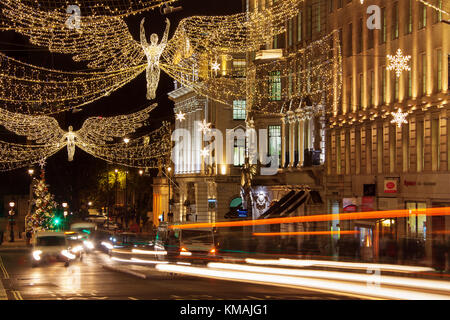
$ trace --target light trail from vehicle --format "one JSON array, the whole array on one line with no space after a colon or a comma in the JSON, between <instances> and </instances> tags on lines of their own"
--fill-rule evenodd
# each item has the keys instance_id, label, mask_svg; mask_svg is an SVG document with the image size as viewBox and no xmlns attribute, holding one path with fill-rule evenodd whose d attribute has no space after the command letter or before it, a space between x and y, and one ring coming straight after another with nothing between
<instances>
[{"instance_id":1,"label":"light trail from vehicle","mask_svg":"<svg viewBox=\"0 0 450 320\"><path fill-rule=\"evenodd\" d=\"M421 292L405 289L381 288L381 287L356 284L334 280L314 279L292 276L277 275L262 273L235 271L227 271L204 268L173 265L169 264L165 265L157 264L156 269L163 272L170 272L208 278L247 282L260 284L280 286L316 291L320 291L335 294L339 294L368 299L388 299L411 300L445 300L450 299L450 296L446 295Z\"/></svg>"},{"instance_id":2,"label":"light trail from vehicle","mask_svg":"<svg viewBox=\"0 0 450 320\"><path fill-rule=\"evenodd\" d=\"M390 285L423 289L430 290L439 290L448 292L450 296L450 282L446 281L429 280L400 277L369 274L316 270L296 269L265 267L261 267L237 264L217 263L208 263L208 268L240 271L264 273L282 275L298 276L316 278L336 280L353 281L368 283L372 282L375 280L381 285Z\"/></svg>"},{"instance_id":3,"label":"light trail from vehicle","mask_svg":"<svg viewBox=\"0 0 450 320\"><path fill-rule=\"evenodd\" d=\"M319 235L353 235L361 233L358 231L306 231L302 231L300 232L276 232L258 233L254 233L251 235L256 236L288 236Z\"/></svg>"},{"instance_id":4,"label":"light trail from vehicle","mask_svg":"<svg viewBox=\"0 0 450 320\"><path fill-rule=\"evenodd\" d=\"M198 223L174 225L169 226L170 229L182 229L205 228L235 227L277 224L284 224L306 222L313 222L339 220L356 220L402 218L408 217L412 215L439 216L445 216L450 215L450 207L446 207L444 208L431 208L410 210L406 209L398 210L376 211L364 212L329 214L316 215L266 219L248 220L228 222Z\"/></svg>"},{"instance_id":5,"label":"light trail from vehicle","mask_svg":"<svg viewBox=\"0 0 450 320\"><path fill-rule=\"evenodd\" d=\"M362 263L344 262L333 261L325 260L299 260L287 259L281 258L276 260L274 259L254 259L248 258L244 260L249 264L269 265L273 265L301 267L315 266L332 267L337 268L375 270L385 271L404 272L424 272L435 271L433 268L416 266L391 265L387 264Z\"/></svg>"}]
</instances>

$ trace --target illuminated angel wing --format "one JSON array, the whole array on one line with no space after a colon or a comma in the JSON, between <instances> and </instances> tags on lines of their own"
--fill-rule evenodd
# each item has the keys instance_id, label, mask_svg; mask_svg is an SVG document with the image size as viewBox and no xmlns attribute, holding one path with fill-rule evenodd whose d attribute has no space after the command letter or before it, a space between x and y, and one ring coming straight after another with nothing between
<instances>
[{"instance_id":1,"label":"illuminated angel wing","mask_svg":"<svg viewBox=\"0 0 450 320\"><path fill-rule=\"evenodd\" d=\"M60 127L56 119L48 116L32 116L10 112L1 108L0 113L0 125L5 127L8 130L20 136L26 136L28 140L34 141L39 144L59 143L64 136L65 132Z\"/></svg>"},{"instance_id":2,"label":"illuminated angel wing","mask_svg":"<svg viewBox=\"0 0 450 320\"><path fill-rule=\"evenodd\" d=\"M43 47L48 47L51 52L63 53L72 55L74 60L78 62L84 61L88 63L88 67L94 69L101 69L109 71L128 68L141 64L145 56L140 43L134 40L128 29L127 25L122 18L99 16L80 16L79 21L79 28L66 25L72 15L64 12L54 11L44 11L24 4L16 0L2 0L0 6L4 18L8 19L12 29L28 37L31 43Z\"/></svg>"},{"instance_id":3,"label":"illuminated angel wing","mask_svg":"<svg viewBox=\"0 0 450 320\"><path fill-rule=\"evenodd\" d=\"M128 115L123 115L112 117L108 117L104 118L100 117L93 117L86 120L80 130L76 132L77 138L84 143L95 144L97 145L112 141L115 138L121 138L135 132L138 128L142 127L144 122L148 119L151 111L158 105L154 104L141 111Z\"/></svg>"}]
</instances>

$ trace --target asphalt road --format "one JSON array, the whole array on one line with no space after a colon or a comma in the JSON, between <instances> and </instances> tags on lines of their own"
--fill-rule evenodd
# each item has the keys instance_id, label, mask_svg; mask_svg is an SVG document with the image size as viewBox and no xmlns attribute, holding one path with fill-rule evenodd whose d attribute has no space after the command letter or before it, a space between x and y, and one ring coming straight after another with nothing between
<instances>
[{"instance_id":1,"label":"asphalt road","mask_svg":"<svg viewBox=\"0 0 450 320\"><path fill-rule=\"evenodd\" d=\"M82 262L76 261L66 268L61 261L34 268L31 267L31 257L28 249L9 249L0 251L0 279L3 285L6 298L10 300L169 300L323 300L349 299L348 297L306 290L230 281L182 276L178 276L174 278L163 277L148 279L143 279L130 275L105 269L102 264L110 258L103 253L97 252L86 255ZM0 283L0 300L2 292L2 287Z\"/></svg>"}]
</instances>

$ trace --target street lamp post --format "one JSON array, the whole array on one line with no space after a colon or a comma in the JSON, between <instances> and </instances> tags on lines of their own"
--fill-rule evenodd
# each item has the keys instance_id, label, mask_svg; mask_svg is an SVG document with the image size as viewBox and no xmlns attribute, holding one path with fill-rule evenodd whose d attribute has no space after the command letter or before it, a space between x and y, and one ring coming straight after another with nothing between
<instances>
[{"instance_id":1,"label":"street lamp post","mask_svg":"<svg viewBox=\"0 0 450 320\"><path fill-rule=\"evenodd\" d=\"M9 214L10 230L10 242L14 242L14 217L15 213L14 209L15 205L15 202L11 201L9 204L10 208Z\"/></svg>"},{"instance_id":2,"label":"street lamp post","mask_svg":"<svg viewBox=\"0 0 450 320\"><path fill-rule=\"evenodd\" d=\"M170 200L171 192L171 181L170 177L171 171L171 167L169 167L167 168L168 172L168 204L168 220L169 220L171 212L171 198Z\"/></svg>"},{"instance_id":3,"label":"street lamp post","mask_svg":"<svg viewBox=\"0 0 450 320\"><path fill-rule=\"evenodd\" d=\"M28 234L32 231L28 229L28 220L30 219L31 215L32 206L33 198L33 180L34 170L35 169L31 168L27 170L30 177L29 193L29 197L28 210L27 214L25 218L25 231L27 235L27 244L29 244L30 236L30 234Z\"/></svg>"},{"instance_id":4,"label":"street lamp post","mask_svg":"<svg viewBox=\"0 0 450 320\"><path fill-rule=\"evenodd\" d=\"M117 185L118 173L118 169L115 169L115 194L114 201L115 199L114 208L116 208L117 204ZM115 220L117 224L117 213L116 211Z\"/></svg>"}]
</instances>

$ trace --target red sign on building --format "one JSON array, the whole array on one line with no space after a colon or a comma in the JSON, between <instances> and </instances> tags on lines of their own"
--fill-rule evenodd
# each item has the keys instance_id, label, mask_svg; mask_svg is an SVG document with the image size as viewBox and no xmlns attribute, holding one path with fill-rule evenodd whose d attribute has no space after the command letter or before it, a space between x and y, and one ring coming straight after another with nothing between
<instances>
[{"instance_id":1,"label":"red sign on building","mask_svg":"<svg viewBox=\"0 0 450 320\"><path fill-rule=\"evenodd\" d=\"M398 187L398 181L396 180L390 179L386 179L384 182L384 193L397 193Z\"/></svg>"}]
</instances>

